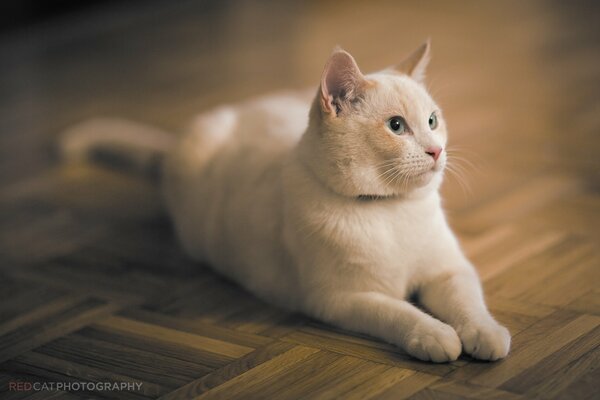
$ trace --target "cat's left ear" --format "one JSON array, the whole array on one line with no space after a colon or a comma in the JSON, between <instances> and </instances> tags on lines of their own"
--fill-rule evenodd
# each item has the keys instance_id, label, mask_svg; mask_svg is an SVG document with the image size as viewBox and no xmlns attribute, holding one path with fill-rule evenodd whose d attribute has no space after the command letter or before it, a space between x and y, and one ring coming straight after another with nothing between
<instances>
[{"instance_id":1,"label":"cat's left ear","mask_svg":"<svg viewBox=\"0 0 600 400\"><path fill-rule=\"evenodd\" d=\"M353 57L347 52L340 48L336 48L330 57L326 65L321 79L320 92L322 109L327 113L335 116L344 109L356 98L361 94L367 84L366 79L359 69Z\"/></svg>"},{"instance_id":2,"label":"cat's left ear","mask_svg":"<svg viewBox=\"0 0 600 400\"><path fill-rule=\"evenodd\" d=\"M409 75L410 77L419 82L423 82L425 78L425 74L426 68L430 60L430 51L431 45L429 39L399 64L391 69L404 74Z\"/></svg>"}]
</instances>

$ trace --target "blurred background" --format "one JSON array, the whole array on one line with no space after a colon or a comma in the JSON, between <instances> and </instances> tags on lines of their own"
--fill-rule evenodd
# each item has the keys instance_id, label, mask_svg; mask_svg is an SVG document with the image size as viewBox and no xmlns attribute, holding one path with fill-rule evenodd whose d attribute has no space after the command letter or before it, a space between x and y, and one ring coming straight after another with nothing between
<instances>
[{"instance_id":1,"label":"blurred background","mask_svg":"<svg viewBox=\"0 0 600 400\"><path fill-rule=\"evenodd\" d=\"M193 114L218 103L236 101L275 90L316 86L328 53L338 44L352 53L364 71L373 71L397 62L427 38L433 39L433 59L429 72L428 86L445 111L453 141L478 153L474 160L497 160L521 171L547 164L551 153L567 166L597 173L598 84L599 8L595 1L403 1L183 1L25 1L2 1L0 40L2 59L0 67L1 182L14 181L46 166L44 151L55 134L71 124L91 116L116 115L157 124L173 130L179 129ZM501 152L493 143L508 146Z\"/></svg>"},{"instance_id":2,"label":"blurred background","mask_svg":"<svg viewBox=\"0 0 600 400\"><path fill-rule=\"evenodd\" d=\"M73 362L75 353L85 354L76 362L112 372L115 363L101 364L109 342L117 347L123 375L141 376L157 385L146 395L166 393L231 361L232 354L203 358L175 339L169 344L143 341L156 332L133 324L133 320L223 339L254 348L281 337L351 356L440 376L459 369L458 379L531 396L550 390L541 381L553 382L555 393L566 390L566 398L576 398L571 382L593 394L589 356L599 337L587 335L597 326L600 308L598 243L600 239L600 156L600 3L596 1L519 0L321 1L213 1L68 1L10 0L0 3L0 377L26 373L42 379L73 369L38 354ZM426 84L445 114L459 178L449 173L443 187L445 207L465 249L478 268L492 311L514 334L513 356L502 365L470 366L464 360L445 366L423 366L383 344L333 332L331 328L268 306L186 258L175 241L153 184L139 177L94 165L64 165L54 152L57 135L70 126L91 117L112 116L134 119L179 133L195 113L222 103L231 103L279 90L316 88L326 59L336 44L351 52L364 72L375 71L398 62L429 37L433 55ZM156 363L144 363L136 348L169 355L173 345L183 346L179 355L198 367L171 381L144 376ZM567 380L557 369L579 362ZM30 369L47 361L46 369Z\"/></svg>"}]
</instances>

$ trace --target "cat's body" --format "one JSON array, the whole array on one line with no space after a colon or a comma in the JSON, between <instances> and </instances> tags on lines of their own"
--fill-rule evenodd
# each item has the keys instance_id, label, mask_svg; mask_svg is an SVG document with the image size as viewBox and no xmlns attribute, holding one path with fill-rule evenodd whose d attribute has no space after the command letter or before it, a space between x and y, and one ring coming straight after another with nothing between
<instances>
[{"instance_id":1,"label":"cat's body","mask_svg":"<svg viewBox=\"0 0 600 400\"><path fill-rule=\"evenodd\" d=\"M283 171L293 148L306 128L310 100L307 95L286 93L272 96L230 107L222 107L208 112L196 118L189 131L168 155L163 176L163 191L179 237L187 252L195 258L207 262L216 269L249 289L261 297L290 308L299 309L299 281L295 264L284 244L284 212Z\"/></svg>"},{"instance_id":2,"label":"cat's body","mask_svg":"<svg viewBox=\"0 0 600 400\"><path fill-rule=\"evenodd\" d=\"M184 248L195 259L204 261L264 299L351 330L373 335L400 346L418 358L440 362L457 359L462 348L474 357L493 360L507 356L510 340L509 332L495 322L486 309L476 273L462 252L445 219L438 192L445 164L446 128L439 110L420 83L430 50L427 44L407 59L399 69L363 76L349 54L337 50L329 61L315 100L304 93L272 96L231 107L218 108L200 115L187 133L169 150L164 163L163 186L167 207ZM413 295L439 320L415 307L407 300Z\"/></svg>"}]
</instances>

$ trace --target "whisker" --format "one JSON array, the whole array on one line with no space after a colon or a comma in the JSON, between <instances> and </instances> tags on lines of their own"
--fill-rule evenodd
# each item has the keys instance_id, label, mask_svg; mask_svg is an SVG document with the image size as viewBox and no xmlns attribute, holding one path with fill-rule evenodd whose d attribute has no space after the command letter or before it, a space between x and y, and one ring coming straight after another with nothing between
<instances>
[{"instance_id":1,"label":"whisker","mask_svg":"<svg viewBox=\"0 0 600 400\"><path fill-rule=\"evenodd\" d=\"M468 159L463 157L452 154L448 154L448 159L457 161L462 163L469 167L469 168L476 169L476 167L474 163Z\"/></svg>"},{"instance_id":2,"label":"whisker","mask_svg":"<svg viewBox=\"0 0 600 400\"><path fill-rule=\"evenodd\" d=\"M390 185L396 183L398 178L403 172L403 170L398 168L396 168L396 171L386 183Z\"/></svg>"},{"instance_id":3,"label":"whisker","mask_svg":"<svg viewBox=\"0 0 600 400\"><path fill-rule=\"evenodd\" d=\"M452 145L447 147L446 151L447 151L448 156L452 156L454 158L463 160L465 163L481 165L485 165L486 161L481 157L479 153L470 148L456 145ZM468 158L462 156L464 155L468 155Z\"/></svg>"},{"instance_id":4,"label":"whisker","mask_svg":"<svg viewBox=\"0 0 600 400\"><path fill-rule=\"evenodd\" d=\"M376 177L378 179L379 179L386 176L389 172L394 170L394 169L393 165L392 167L386 168L383 172L378 174Z\"/></svg>"},{"instance_id":5,"label":"whisker","mask_svg":"<svg viewBox=\"0 0 600 400\"><path fill-rule=\"evenodd\" d=\"M402 161L402 159L400 158L396 158L392 159L386 160L378 164L376 164L376 167L381 167L396 164Z\"/></svg>"},{"instance_id":6,"label":"whisker","mask_svg":"<svg viewBox=\"0 0 600 400\"><path fill-rule=\"evenodd\" d=\"M472 193L472 191L468 181L464 178L464 171L457 169L456 165L446 164L446 170L450 173L449 176L453 178L458 184L463 192L464 195L468 195Z\"/></svg>"}]
</instances>

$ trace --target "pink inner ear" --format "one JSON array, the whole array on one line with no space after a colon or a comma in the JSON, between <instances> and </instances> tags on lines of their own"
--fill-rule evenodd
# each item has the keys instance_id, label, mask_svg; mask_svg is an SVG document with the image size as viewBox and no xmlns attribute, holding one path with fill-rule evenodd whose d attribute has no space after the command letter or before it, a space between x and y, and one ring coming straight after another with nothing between
<instances>
[{"instance_id":1,"label":"pink inner ear","mask_svg":"<svg viewBox=\"0 0 600 400\"><path fill-rule=\"evenodd\" d=\"M336 50L329 59L322 76L321 83L321 93L323 106L327 112L336 112L335 102L348 101L355 97L362 86L365 79L352 56L348 53L342 50Z\"/></svg>"}]
</instances>

